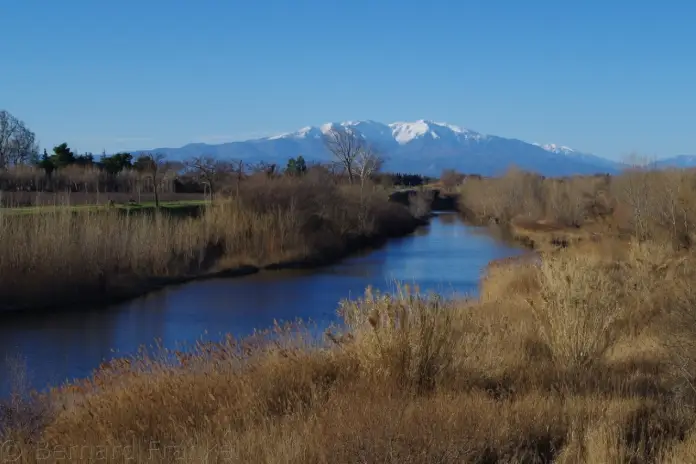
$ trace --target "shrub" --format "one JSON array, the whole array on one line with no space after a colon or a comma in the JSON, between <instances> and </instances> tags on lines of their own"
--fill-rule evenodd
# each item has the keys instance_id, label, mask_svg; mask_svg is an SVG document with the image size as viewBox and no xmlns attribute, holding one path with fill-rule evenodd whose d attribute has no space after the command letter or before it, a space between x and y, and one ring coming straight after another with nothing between
<instances>
[{"instance_id":1,"label":"shrub","mask_svg":"<svg viewBox=\"0 0 696 464\"><path fill-rule=\"evenodd\" d=\"M606 264L600 257L562 253L555 256L546 256L539 267L538 276L540 287L538 299L528 299L538 325L538 331L541 338L550 350L557 367L572 370L589 367L600 361L602 357L616 342L619 335L618 331L627 315L624 294L625 290L621 271L612 263Z\"/></svg>"}]
</instances>

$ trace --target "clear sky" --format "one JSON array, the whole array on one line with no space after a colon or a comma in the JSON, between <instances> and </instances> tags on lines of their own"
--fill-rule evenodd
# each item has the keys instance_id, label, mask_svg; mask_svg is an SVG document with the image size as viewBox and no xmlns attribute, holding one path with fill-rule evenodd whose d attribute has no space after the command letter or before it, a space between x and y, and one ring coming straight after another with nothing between
<instances>
[{"instance_id":1,"label":"clear sky","mask_svg":"<svg viewBox=\"0 0 696 464\"><path fill-rule=\"evenodd\" d=\"M196 141L214 143L265 136L331 121L371 119L383 122L423 119L448 122L481 132L543 143L557 143L620 160L633 151L652 158L696 152L696 3L685 0L657 2L642 1L484 0L468 1L314 0L118 0L0 0L0 106L26 122L46 148L65 141L82 153L177 146Z\"/></svg>"}]
</instances>

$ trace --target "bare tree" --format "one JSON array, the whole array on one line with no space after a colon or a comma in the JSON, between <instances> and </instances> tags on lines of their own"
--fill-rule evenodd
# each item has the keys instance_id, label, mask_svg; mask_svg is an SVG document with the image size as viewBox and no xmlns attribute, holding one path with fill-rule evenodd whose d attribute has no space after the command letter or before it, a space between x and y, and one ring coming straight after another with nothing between
<instances>
[{"instance_id":1,"label":"bare tree","mask_svg":"<svg viewBox=\"0 0 696 464\"><path fill-rule=\"evenodd\" d=\"M354 176L356 159L364 149L364 144L362 138L355 134L352 130L345 128L333 128L328 131L324 138L324 142L328 150L332 153L338 164L342 166L347 173L351 184L354 182Z\"/></svg>"},{"instance_id":2,"label":"bare tree","mask_svg":"<svg viewBox=\"0 0 696 464\"><path fill-rule=\"evenodd\" d=\"M229 162L232 167L232 171L235 175L236 181L236 198L239 199L240 186L243 179L244 179L246 170L249 168L248 163L241 159L237 159Z\"/></svg>"},{"instance_id":3,"label":"bare tree","mask_svg":"<svg viewBox=\"0 0 696 464\"><path fill-rule=\"evenodd\" d=\"M196 156L185 162L186 168L192 172L199 182L207 185L209 189L211 198L213 198L218 184L234 172L234 166L229 162L223 161L211 156Z\"/></svg>"},{"instance_id":4,"label":"bare tree","mask_svg":"<svg viewBox=\"0 0 696 464\"><path fill-rule=\"evenodd\" d=\"M353 165L355 172L359 177L361 182L361 187L364 187L365 181L368 179L380 170L384 162L383 158L379 156L375 150L366 145L362 145L358 151L353 161Z\"/></svg>"},{"instance_id":5,"label":"bare tree","mask_svg":"<svg viewBox=\"0 0 696 464\"><path fill-rule=\"evenodd\" d=\"M170 170L172 165L166 161L166 156L163 154L147 154L140 157L136 162L136 168L152 180L155 199L155 203L156 209L159 209L159 186L165 176Z\"/></svg>"},{"instance_id":6,"label":"bare tree","mask_svg":"<svg viewBox=\"0 0 696 464\"><path fill-rule=\"evenodd\" d=\"M0 111L0 170L12 165L22 164L27 162L38 153L38 147L36 143L34 132L28 129L23 122L4 110Z\"/></svg>"}]
</instances>

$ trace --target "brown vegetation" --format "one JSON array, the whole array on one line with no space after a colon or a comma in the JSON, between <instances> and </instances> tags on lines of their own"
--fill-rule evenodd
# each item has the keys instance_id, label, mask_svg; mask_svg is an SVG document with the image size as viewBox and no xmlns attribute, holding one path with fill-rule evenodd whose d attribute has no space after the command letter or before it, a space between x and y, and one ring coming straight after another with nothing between
<instances>
[{"instance_id":1,"label":"brown vegetation","mask_svg":"<svg viewBox=\"0 0 696 464\"><path fill-rule=\"evenodd\" d=\"M17 399L7 436L28 462L37 462L36 454L69 456L71 462L85 462L104 452L115 462L170 462L178 456L185 462L557 462L561 463L690 462L696 449L691 371L687 377L676 360L693 363L696 353L679 340L693 340L696 323L684 324L696 294L684 289L693 276L692 256L676 263L665 246L633 243L625 251L627 258L618 265L614 258L596 251L580 259L570 248L548 256L542 263L519 262L514 273L487 275L481 300L449 302L434 296L426 298L406 290L399 296L366 295L362 300L345 302L341 308L346 324L343 332L327 333L326 342L319 345L301 330L279 330L270 338L201 345L194 354L164 353L105 364L90 380L61 388L32 403ZM668 285L655 275L671 276Z\"/></svg>"},{"instance_id":2,"label":"brown vegetation","mask_svg":"<svg viewBox=\"0 0 696 464\"><path fill-rule=\"evenodd\" d=\"M461 204L467 217L480 222L491 221L514 230L536 232L537 255L492 264L483 280L479 299L448 302L436 296L424 297L405 289L399 296L375 295L368 291L362 300L344 302L340 309L346 323L341 331L329 332L322 344L297 328L240 342L230 339L218 344L201 345L194 354L160 353L158 357L145 355L104 365L90 380L59 388L33 401L17 395L5 409L6 452L18 453L25 462L39 462L39 456L86 462L106 455L113 462L263 462L267 463L420 462L691 463L696 459L696 296L692 283L696 275L696 255L690 246L696 193L691 172L631 173L615 178L544 179L516 172L502 179L465 179ZM581 239L565 241L565 247L541 247L575 229Z\"/></svg>"},{"instance_id":3,"label":"brown vegetation","mask_svg":"<svg viewBox=\"0 0 696 464\"><path fill-rule=\"evenodd\" d=\"M117 210L74 212L61 208L42 214L13 215L0 213L0 308L26 308L99 302L140 293L154 285L236 268L271 266L281 264L311 264L333 259L364 243L411 232L419 222L404 207L388 202L384 192L377 189L342 186L309 175L302 179L257 177L246 182L237 199L218 200L199 217L176 218L166 214L125 214Z\"/></svg>"},{"instance_id":4,"label":"brown vegetation","mask_svg":"<svg viewBox=\"0 0 696 464\"><path fill-rule=\"evenodd\" d=\"M461 187L460 208L467 219L478 224L495 223L503 227L515 238L526 240L533 246L551 242L555 245L566 245L580 241L611 237L621 239L636 237L641 240L653 240L670 243L677 247L689 247L696 231L696 174L689 170L650 171L635 169L614 177L601 175L559 179L547 178L515 170L500 178L477 179L468 178Z\"/></svg>"}]
</instances>

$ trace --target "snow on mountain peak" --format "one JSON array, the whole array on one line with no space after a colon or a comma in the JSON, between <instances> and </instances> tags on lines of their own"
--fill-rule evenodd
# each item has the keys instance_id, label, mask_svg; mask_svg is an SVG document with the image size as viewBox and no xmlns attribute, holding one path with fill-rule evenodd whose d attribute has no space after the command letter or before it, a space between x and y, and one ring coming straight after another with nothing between
<instances>
[{"instance_id":1,"label":"snow on mountain peak","mask_svg":"<svg viewBox=\"0 0 696 464\"><path fill-rule=\"evenodd\" d=\"M326 134L332 130L334 128L335 124L333 123L324 123L320 128L321 133Z\"/></svg>"},{"instance_id":2,"label":"snow on mountain peak","mask_svg":"<svg viewBox=\"0 0 696 464\"><path fill-rule=\"evenodd\" d=\"M326 135L332 130L340 128L346 130L353 131L367 139L378 139L382 140L389 139L402 145L429 135L433 139L466 139L470 138L477 139L485 137L476 132L442 122L434 122L429 120L421 119L413 122L400 121L389 124L385 124L370 120L335 122L329 122L317 127L308 126L296 131L270 137L266 140L316 138Z\"/></svg>"},{"instance_id":3,"label":"snow on mountain peak","mask_svg":"<svg viewBox=\"0 0 696 464\"><path fill-rule=\"evenodd\" d=\"M421 138L429 134L433 139L437 139L449 137L460 138L460 136L476 138L481 138L481 134L442 122L435 122L423 119L413 122L396 122L388 125L392 130L392 134L395 140L401 144L405 144L417 138Z\"/></svg>"},{"instance_id":4,"label":"snow on mountain peak","mask_svg":"<svg viewBox=\"0 0 696 464\"><path fill-rule=\"evenodd\" d=\"M538 146L543 149L550 152L558 154L571 154L576 152L576 150L566 146L554 144L552 143L548 144L544 144L534 143L534 145Z\"/></svg>"},{"instance_id":5,"label":"snow on mountain peak","mask_svg":"<svg viewBox=\"0 0 696 464\"><path fill-rule=\"evenodd\" d=\"M458 126L449 124L444 122L436 122L433 124L440 126L442 126L448 128L453 131L453 132L462 134L465 133L473 133L475 132L465 129L464 129Z\"/></svg>"},{"instance_id":6,"label":"snow on mountain peak","mask_svg":"<svg viewBox=\"0 0 696 464\"><path fill-rule=\"evenodd\" d=\"M307 126L302 128L295 132L285 133L270 137L267 137L267 140L276 140L280 139L293 138L300 139L308 137L314 129L312 126Z\"/></svg>"},{"instance_id":7,"label":"snow on mountain peak","mask_svg":"<svg viewBox=\"0 0 696 464\"><path fill-rule=\"evenodd\" d=\"M407 143L416 138L424 135L430 131L430 128L427 122L422 120L410 123L408 122L397 122L388 125L392 130L392 135L397 142L401 144Z\"/></svg>"}]
</instances>

